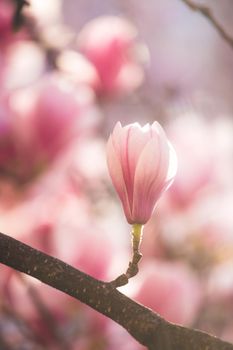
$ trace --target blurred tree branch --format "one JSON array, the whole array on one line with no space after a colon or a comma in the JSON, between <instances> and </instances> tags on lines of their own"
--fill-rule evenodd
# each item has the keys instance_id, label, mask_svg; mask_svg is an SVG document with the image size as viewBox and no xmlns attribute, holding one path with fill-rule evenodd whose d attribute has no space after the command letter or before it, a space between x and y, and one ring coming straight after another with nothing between
<instances>
[{"instance_id":1,"label":"blurred tree branch","mask_svg":"<svg viewBox=\"0 0 233 350\"><path fill-rule=\"evenodd\" d=\"M25 6L29 6L29 2L26 0L14 0L15 6L15 12L12 21L12 25L13 29L17 31L20 28L24 21L23 15L22 13L23 9Z\"/></svg>"},{"instance_id":2,"label":"blurred tree branch","mask_svg":"<svg viewBox=\"0 0 233 350\"><path fill-rule=\"evenodd\" d=\"M233 37L230 36L225 30L215 17L213 14L213 12L207 6L195 3L190 0L180 0L184 3L191 9L194 11L200 12L203 16L205 16L214 27L223 39L233 48Z\"/></svg>"},{"instance_id":3,"label":"blurred tree branch","mask_svg":"<svg viewBox=\"0 0 233 350\"><path fill-rule=\"evenodd\" d=\"M54 341L57 347L57 349L65 350L69 350L70 348L69 344L67 340L62 334L56 322L56 319L44 303L40 295L34 287L24 279L22 274L18 274L21 281L25 286L27 289L28 295L31 299L35 307L40 315L41 315L42 319Z\"/></svg>"},{"instance_id":4,"label":"blurred tree branch","mask_svg":"<svg viewBox=\"0 0 233 350\"><path fill-rule=\"evenodd\" d=\"M45 254L27 245L4 234L0 233L0 262L19 271L34 277L43 282L79 300L118 323L128 331L133 337L150 350L154 349L159 350L233 350L233 345L200 331L190 329L169 323L149 309L135 302L121 293L116 289L112 287L111 283L99 281L63 262L55 258Z\"/></svg>"}]
</instances>

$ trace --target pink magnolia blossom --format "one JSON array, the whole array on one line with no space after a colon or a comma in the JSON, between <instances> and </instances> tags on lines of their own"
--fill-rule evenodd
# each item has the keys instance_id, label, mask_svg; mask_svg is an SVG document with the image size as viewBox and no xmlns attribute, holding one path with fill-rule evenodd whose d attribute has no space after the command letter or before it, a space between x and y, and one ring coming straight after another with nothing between
<instances>
[{"instance_id":1,"label":"pink magnolia blossom","mask_svg":"<svg viewBox=\"0 0 233 350\"><path fill-rule=\"evenodd\" d=\"M99 91L107 93L111 92L130 91L138 87L143 79L143 71L138 61L140 61L140 55L143 56L142 46L136 44L136 40L137 34L137 30L130 22L123 18L112 16L102 16L91 21L85 25L78 38L78 45L81 51L94 66L99 76L100 83L98 89Z\"/></svg>"},{"instance_id":2,"label":"pink magnolia blossom","mask_svg":"<svg viewBox=\"0 0 233 350\"><path fill-rule=\"evenodd\" d=\"M145 224L150 218L157 202L163 192L168 189L174 178L176 171L176 155L165 134L158 122L155 122L151 125L147 124L143 127L136 123L122 127L119 121L115 127L112 134L109 138L107 146L107 161L110 174L116 190L122 202L127 221L131 224Z\"/></svg>"},{"instance_id":3,"label":"pink magnolia blossom","mask_svg":"<svg viewBox=\"0 0 233 350\"><path fill-rule=\"evenodd\" d=\"M79 93L74 89L72 85L66 84L55 77L48 76L35 84L25 88L16 90L10 93L6 102L0 102L0 134L1 138L0 143L1 148L0 153L0 175L8 175L16 183L25 183L29 182L50 167L51 163L67 152L72 143L78 142L76 137L80 135L82 126L82 131L87 130L92 121L86 121L89 117L92 102L85 97L80 96L82 92L81 87Z\"/></svg>"}]
</instances>

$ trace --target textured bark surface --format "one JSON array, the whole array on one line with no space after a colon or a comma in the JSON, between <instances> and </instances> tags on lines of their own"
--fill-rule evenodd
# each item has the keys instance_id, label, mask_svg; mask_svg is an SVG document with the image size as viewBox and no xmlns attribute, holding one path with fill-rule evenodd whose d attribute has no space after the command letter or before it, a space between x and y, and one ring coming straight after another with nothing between
<instances>
[{"instance_id":1,"label":"textured bark surface","mask_svg":"<svg viewBox=\"0 0 233 350\"><path fill-rule=\"evenodd\" d=\"M202 332L175 325L168 322L152 311L128 298L113 287L110 283L97 280L61 261L53 257L47 255L4 234L0 233L0 262L17 270L32 276L45 283L77 299L110 318L126 329L132 336L149 349L162 350L233 350L233 345Z\"/></svg>"}]
</instances>

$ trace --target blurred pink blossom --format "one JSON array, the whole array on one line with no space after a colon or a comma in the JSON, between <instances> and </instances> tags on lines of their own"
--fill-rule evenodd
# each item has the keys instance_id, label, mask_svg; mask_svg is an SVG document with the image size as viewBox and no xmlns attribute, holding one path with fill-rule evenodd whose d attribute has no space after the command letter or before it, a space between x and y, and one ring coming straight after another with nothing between
<instances>
[{"instance_id":1,"label":"blurred pink blossom","mask_svg":"<svg viewBox=\"0 0 233 350\"><path fill-rule=\"evenodd\" d=\"M233 294L233 260L228 260L217 265L211 270L210 275L207 281L207 290L208 300L214 302L220 302L225 304L232 308Z\"/></svg>"},{"instance_id":2,"label":"blurred pink blossom","mask_svg":"<svg viewBox=\"0 0 233 350\"><path fill-rule=\"evenodd\" d=\"M57 58L56 63L59 68L61 73L66 75L66 78L72 81L76 84L83 84L89 86L95 90L97 89L100 83L98 74L94 65L83 55L74 51L67 50L60 53Z\"/></svg>"},{"instance_id":3,"label":"blurred pink blossom","mask_svg":"<svg viewBox=\"0 0 233 350\"><path fill-rule=\"evenodd\" d=\"M2 174L6 173L10 176L17 182L25 182L29 181L49 167L50 163L59 155L63 154L73 142L77 142L80 134L80 130L84 131L88 127L88 118L93 117L89 114L89 107L92 103L91 99L85 101L80 99L81 91L78 98L76 91L55 79L43 79L45 80L28 88L18 90L11 92L8 98L9 103L6 109L4 105L0 106L1 120L1 129L3 146L1 150L0 162Z\"/></svg>"},{"instance_id":4,"label":"blurred pink blossom","mask_svg":"<svg viewBox=\"0 0 233 350\"><path fill-rule=\"evenodd\" d=\"M198 192L208 183L212 177L213 169L213 158L212 143L210 143L210 129L207 123L199 117L193 113L181 115L168 125L168 134L173 143L179 158L179 168L170 194L170 197L174 198L174 202L184 204L190 203Z\"/></svg>"},{"instance_id":5,"label":"blurred pink blossom","mask_svg":"<svg viewBox=\"0 0 233 350\"><path fill-rule=\"evenodd\" d=\"M12 91L24 87L28 86L32 87L31 84L35 84L39 80L46 69L46 55L42 48L37 45L34 41L30 40L20 40L16 41L9 46L7 52L4 56L6 66L4 72L4 89Z\"/></svg>"},{"instance_id":6,"label":"blurred pink blossom","mask_svg":"<svg viewBox=\"0 0 233 350\"><path fill-rule=\"evenodd\" d=\"M192 271L184 264L180 263L156 261L147 261L140 270L141 278L138 282L139 286L137 291L133 293L136 300L157 312L168 321L184 325L192 325L198 314L202 299L201 285Z\"/></svg>"},{"instance_id":7,"label":"blurred pink blossom","mask_svg":"<svg viewBox=\"0 0 233 350\"><path fill-rule=\"evenodd\" d=\"M151 255L163 254L162 250L158 251L158 247L167 248L172 256L184 256L200 267L214 261L221 261L232 255L233 247L233 223L231 209L232 197L232 183L233 169L232 165L233 145L232 133L233 129L232 119L224 115L210 119L204 118L201 114L194 112L182 113L171 121L167 128L169 137L171 139L179 159L179 165L178 172L172 187L163 197L157 208L159 215L151 220L149 228L144 236L145 253Z\"/></svg>"},{"instance_id":8,"label":"blurred pink blossom","mask_svg":"<svg viewBox=\"0 0 233 350\"><path fill-rule=\"evenodd\" d=\"M121 200L127 220L130 224L145 224L150 218L156 204L162 193L168 189L172 182L176 172L176 156L172 147L168 141L162 128L156 121L151 125L147 124L142 128L138 123L130 124L124 127L118 122L115 127L112 134L109 138L107 146L107 159L110 175L116 190Z\"/></svg>"},{"instance_id":9,"label":"blurred pink blossom","mask_svg":"<svg viewBox=\"0 0 233 350\"><path fill-rule=\"evenodd\" d=\"M12 21L14 13L14 9L13 2L12 2L8 0L1 0L0 3L0 45L7 41L12 33Z\"/></svg>"},{"instance_id":10,"label":"blurred pink blossom","mask_svg":"<svg viewBox=\"0 0 233 350\"><path fill-rule=\"evenodd\" d=\"M112 242L108 239L103 231L93 225L85 227L79 227L78 222L77 224L73 223L73 227L69 226L69 236L70 242L67 242L67 227L60 227L54 240L57 255L63 260L92 276L99 279L106 279L112 262L114 250L112 246Z\"/></svg>"},{"instance_id":11,"label":"blurred pink blossom","mask_svg":"<svg viewBox=\"0 0 233 350\"><path fill-rule=\"evenodd\" d=\"M231 206L233 198L233 188L228 188L227 192L222 191L214 193L206 198L204 198L198 203L194 209L193 218L193 227L196 227L196 237L199 241L199 245L205 248L206 251L215 255L215 259L221 261L226 260L230 257L232 257L233 251L233 219ZM224 209L225 210L219 210L219 202Z\"/></svg>"},{"instance_id":12,"label":"blurred pink blossom","mask_svg":"<svg viewBox=\"0 0 233 350\"><path fill-rule=\"evenodd\" d=\"M28 37L28 33L24 26L19 28L18 27L18 31L15 31L13 27L13 20L16 8L16 3L10 0L1 0L0 3L0 48L4 53L6 49L7 50L9 45L13 42L17 40L19 40L23 38Z\"/></svg>"},{"instance_id":13,"label":"blurred pink blossom","mask_svg":"<svg viewBox=\"0 0 233 350\"><path fill-rule=\"evenodd\" d=\"M74 310L74 306L71 299L68 295L39 282L35 279L28 276L24 276L17 273L13 273L8 283L8 287L9 291L7 296L4 294L4 299L8 307L13 310L13 312L29 329L29 331L33 332L38 339L43 339L43 343L50 349L57 349L57 343L55 346L56 341L54 335L54 331L58 330L62 332L68 327L70 326L70 322ZM75 303L75 312L79 313L80 303ZM60 340L66 337L62 335Z\"/></svg>"},{"instance_id":14,"label":"blurred pink blossom","mask_svg":"<svg viewBox=\"0 0 233 350\"><path fill-rule=\"evenodd\" d=\"M108 348L106 349L113 350L123 349L126 350L145 350L146 348L140 344L124 329L117 324L111 321L109 321L107 326L107 330L106 331Z\"/></svg>"},{"instance_id":15,"label":"blurred pink blossom","mask_svg":"<svg viewBox=\"0 0 233 350\"><path fill-rule=\"evenodd\" d=\"M175 181L169 194L170 199L174 205L183 206L189 205L205 191L209 190L214 187L227 186L231 183L232 179L233 169L231 160L233 153L233 143L232 138L233 124L229 117L223 116L210 120L198 113L194 112L182 113L171 122L167 128L168 135L173 144L179 159L179 167Z\"/></svg>"},{"instance_id":16,"label":"blurred pink blossom","mask_svg":"<svg viewBox=\"0 0 233 350\"><path fill-rule=\"evenodd\" d=\"M82 53L91 61L98 73L100 81L99 90L107 93L117 91L130 91L139 86L143 78L143 72L139 62L139 54L136 43L137 32L134 26L127 20L123 18L111 16L104 16L95 19L86 24L79 34L78 39L78 45Z\"/></svg>"},{"instance_id":17,"label":"blurred pink blossom","mask_svg":"<svg viewBox=\"0 0 233 350\"><path fill-rule=\"evenodd\" d=\"M53 195L46 193L49 187L51 192L51 184L44 187L44 193L37 193L36 197L29 198L21 202L14 208L5 211L1 211L1 226L4 231L11 232L11 235L19 239L25 243L46 253L57 257L97 278L107 279L109 269L111 265L113 253L111 242L107 239L105 233L89 221L90 211L89 213L86 198L81 199L81 194L78 198L65 187ZM21 278L12 270L6 268L2 272L0 278L0 284L2 293L4 293L4 297L17 312L24 318L31 322L34 327L44 323L44 322L29 295L30 288L35 289L43 303L59 322L72 315L74 308L78 309L81 305L75 301L75 306L68 306L71 302L70 298L66 295L55 290L38 281L27 276ZM76 218L78 213L79 219Z\"/></svg>"}]
</instances>

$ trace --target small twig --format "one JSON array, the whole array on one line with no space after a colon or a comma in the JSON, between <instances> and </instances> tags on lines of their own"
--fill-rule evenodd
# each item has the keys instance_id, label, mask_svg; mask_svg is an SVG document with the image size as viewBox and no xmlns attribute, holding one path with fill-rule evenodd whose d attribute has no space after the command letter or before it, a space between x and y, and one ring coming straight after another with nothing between
<instances>
[{"instance_id":1,"label":"small twig","mask_svg":"<svg viewBox=\"0 0 233 350\"><path fill-rule=\"evenodd\" d=\"M143 226L139 224L136 224L132 226L132 233L131 231L132 237L132 244L133 252L132 261L130 261L127 269L126 273L121 275L111 282L110 281L110 285L114 288L116 288L124 285L127 284L129 279L135 276L138 272L138 264L142 257L142 255L139 250L140 244L141 243Z\"/></svg>"},{"instance_id":2,"label":"small twig","mask_svg":"<svg viewBox=\"0 0 233 350\"><path fill-rule=\"evenodd\" d=\"M190 0L180 0L184 3L191 9L194 11L200 12L200 13L208 19L220 35L233 49L233 37L230 36L225 30L215 17L213 14L213 12L207 7L203 5L194 3Z\"/></svg>"}]
</instances>

